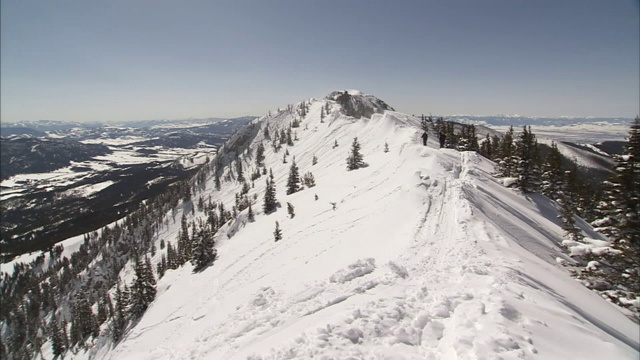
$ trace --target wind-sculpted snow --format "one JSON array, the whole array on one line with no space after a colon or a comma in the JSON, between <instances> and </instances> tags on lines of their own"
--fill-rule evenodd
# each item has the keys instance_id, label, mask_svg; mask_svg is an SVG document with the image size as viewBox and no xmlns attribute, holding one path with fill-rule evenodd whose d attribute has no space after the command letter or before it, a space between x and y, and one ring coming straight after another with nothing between
<instances>
[{"instance_id":1,"label":"wind-sculpted snow","mask_svg":"<svg viewBox=\"0 0 640 360\"><path fill-rule=\"evenodd\" d=\"M285 196L289 164L282 164L283 149L276 153L267 141L265 164L274 171L278 201L295 205L295 217L291 218L282 207L268 215L260 211L265 179L259 179L249 194L257 194L255 222L239 220L223 228L216 236L219 259L211 267L193 275L191 265L168 272L158 283L159 294L138 324L131 328L116 347L104 346L90 353L97 359L566 359L631 359L638 356L638 327L619 310L572 279L555 259L571 260L561 251L562 234L553 205L543 198L524 197L498 183L491 175L493 164L476 154L438 148L432 135L426 148L421 144L418 118L388 111L359 121L332 113L320 122L321 109L329 100L313 101L297 132L300 140L288 149L303 173L312 170L317 186ZM347 172L345 162L351 141L357 136L368 167ZM230 205L241 185L227 182L216 192L211 179L206 192ZM261 129L287 126L294 117L281 112L255 122ZM174 241L180 222L158 237ZM283 239L275 242L272 234L277 220L282 230ZM263 138L260 130L251 144L255 147ZM318 164L312 165L312 155L318 156Z\"/></svg>"}]
</instances>

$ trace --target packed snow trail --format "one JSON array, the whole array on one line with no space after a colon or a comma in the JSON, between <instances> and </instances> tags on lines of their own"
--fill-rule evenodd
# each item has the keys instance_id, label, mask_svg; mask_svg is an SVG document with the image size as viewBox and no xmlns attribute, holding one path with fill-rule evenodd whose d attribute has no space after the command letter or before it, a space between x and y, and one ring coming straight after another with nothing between
<instances>
[{"instance_id":1,"label":"packed snow trail","mask_svg":"<svg viewBox=\"0 0 640 360\"><path fill-rule=\"evenodd\" d=\"M265 163L275 174L279 203L295 205L295 218L289 218L284 207L267 216L259 211L253 224L242 216L217 234L218 261L201 273L193 274L191 265L168 271L158 283L158 296L142 318L115 348L105 346L82 356L106 359L277 359L303 358L336 359L627 359L638 358L638 326L611 305L572 279L554 260L564 256L558 245L562 239L553 204L541 197L528 198L502 186L490 175L493 164L476 154L438 148L433 135L427 147L422 146L417 118L389 111L358 120L334 113L320 122L320 110L327 100L313 101L298 133L300 139L290 150L302 172L312 171L318 185L287 196L284 191L290 163L282 163L284 149L277 153L268 145ZM357 135L368 167L347 172L344 164L350 143ZM284 127L294 119L284 111L256 122L258 126ZM227 183L212 195L231 203L239 185ZM260 208L265 181L261 177L249 194L259 194L254 210ZM272 234L276 220L280 223L284 239L275 243ZM164 239L174 241L179 224ZM319 159L318 165L310 165L314 153ZM252 146L263 140L259 131ZM237 229L231 238L226 237L230 228ZM391 152L382 151L386 141Z\"/></svg>"}]
</instances>

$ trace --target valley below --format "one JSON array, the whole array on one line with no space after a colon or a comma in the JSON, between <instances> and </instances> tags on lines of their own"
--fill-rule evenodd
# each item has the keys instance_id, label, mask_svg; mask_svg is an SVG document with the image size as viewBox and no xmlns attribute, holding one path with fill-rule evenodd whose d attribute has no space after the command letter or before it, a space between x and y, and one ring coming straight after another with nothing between
<instances>
[{"instance_id":1,"label":"valley below","mask_svg":"<svg viewBox=\"0 0 640 360\"><path fill-rule=\"evenodd\" d=\"M128 126L65 126L41 123L4 127L2 133L11 135L2 138L2 180L0 184L1 234L1 255L5 260L24 253L48 249L64 239L92 231L117 220L137 209L140 203L182 180L190 178L200 166L214 157L217 150L230 135L252 118L248 117L228 120L188 121L132 124Z\"/></svg>"}]
</instances>

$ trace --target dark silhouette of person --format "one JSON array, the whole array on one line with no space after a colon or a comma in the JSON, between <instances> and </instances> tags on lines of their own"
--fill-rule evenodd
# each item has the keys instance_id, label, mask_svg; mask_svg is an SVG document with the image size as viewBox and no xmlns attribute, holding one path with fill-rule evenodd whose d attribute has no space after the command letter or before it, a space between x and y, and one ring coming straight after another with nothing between
<instances>
[{"instance_id":1,"label":"dark silhouette of person","mask_svg":"<svg viewBox=\"0 0 640 360\"><path fill-rule=\"evenodd\" d=\"M446 140L446 136L444 132L440 132L439 134L439 138L440 148L443 148L445 144Z\"/></svg>"},{"instance_id":2,"label":"dark silhouette of person","mask_svg":"<svg viewBox=\"0 0 640 360\"><path fill-rule=\"evenodd\" d=\"M425 146L427 146L428 134L426 131L422 134L421 138L422 137L424 147Z\"/></svg>"}]
</instances>

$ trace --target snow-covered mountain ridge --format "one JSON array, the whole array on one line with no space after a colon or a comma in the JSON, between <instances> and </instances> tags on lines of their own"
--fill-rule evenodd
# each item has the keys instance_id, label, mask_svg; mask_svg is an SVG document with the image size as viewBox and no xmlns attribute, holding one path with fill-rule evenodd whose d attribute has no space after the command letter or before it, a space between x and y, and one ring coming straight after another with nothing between
<instances>
[{"instance_id":1,"label":"snow-covered mountain ridge","mask_svg":"<svg viewBox=\"0 0 640 360\"><path fill-rule=\"evenodd\" d=\"M539 194L526 197L504 187L492 175L493 163L474 153L438 148L436 136L432 133L427 146L422 146L419 118L389 110L377 110L359 118L346 115L336 97L310 101L303 117L296 110L300 104L256 120L229 140L228 158L234 145L247 175L255 170L255 152L261 142L265 147L265 168L273 171L280 209L267 215L261 210L265 184L263 175L249 191L256 221L249 221L246 209L215 234L218 259L202 272L193 273L192 264L168 271L157 283L158 295L141 319L129 329L117 345L102 341L85 353L77 353L76 358L117 359L272 359L299 358L342 359L630 359L638 357L638 325L626 317L620 310L573 280L556 259L570 260L561 249L562 233L554 203ZM158 247L161 240L174 242L180 229L180 216L205 219L204 213L184 203L164 217L166 225L153 237ZM216 191L212 175L192 198L210 196L230 208L243 185L230 176ZM287 177L294 157L301 174L312 172L317 185L286 196ZM346 157L356 136L367 166L347 172ZM292 129L297 140L277 151L272 145L275 134L298 121L300 126ZM275 243L273 232L277 220L282 230L283 239ZM124 283L131 280L133 271L127 267L122 275ZM586 224L582 224L587 236L599 238ZM287 202L295 208L295 217L287 215ZM151 261L160 262L160 250ZM361 95L350 91L350 98Z\"/></svg>"}]
</instances>

